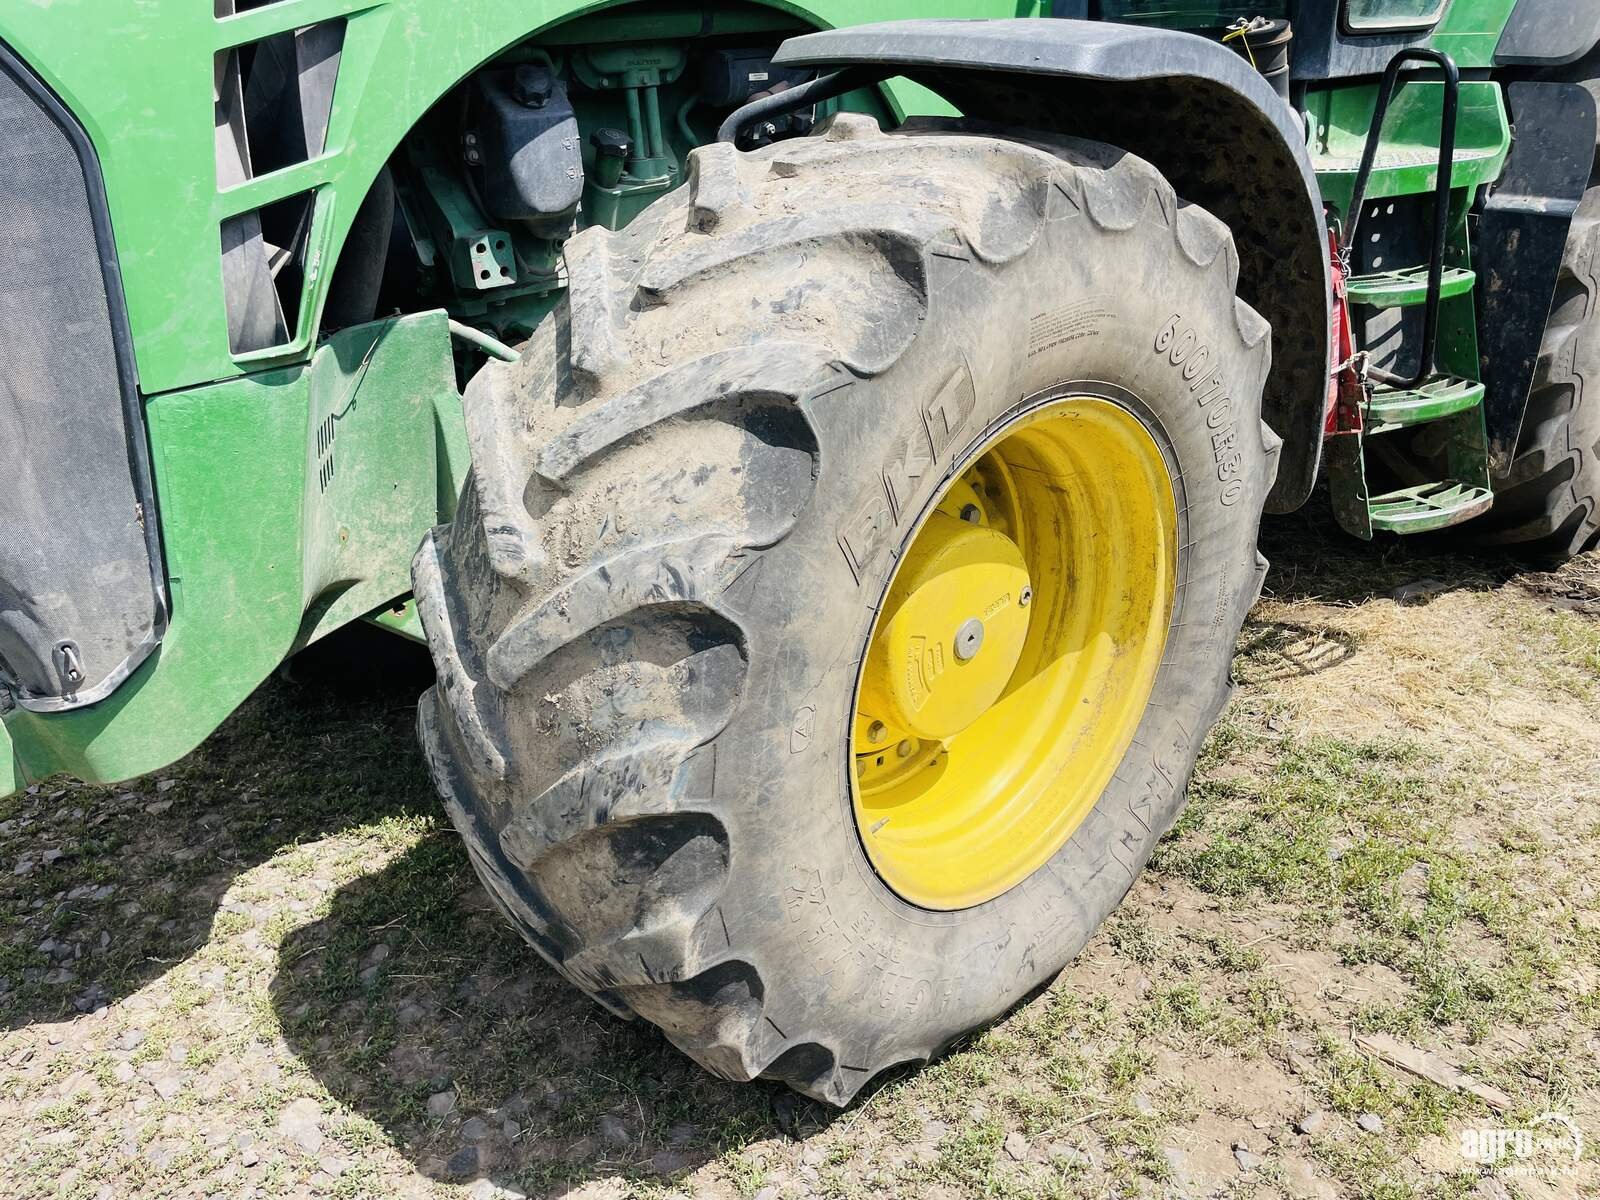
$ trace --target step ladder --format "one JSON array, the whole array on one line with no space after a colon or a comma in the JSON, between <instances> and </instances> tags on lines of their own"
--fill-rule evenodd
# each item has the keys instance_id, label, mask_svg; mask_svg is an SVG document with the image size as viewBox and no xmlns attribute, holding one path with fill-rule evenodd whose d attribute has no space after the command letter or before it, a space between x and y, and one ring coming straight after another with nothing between
<instances>
[{"instance_id":1,"label":"step ladder","mask_svg":"<svg viewBox=\"0 0 1600 1200\"><path fill-rule=\"evenodd\" d=\"M1421 264L1346 277L1343 294L1350 305L1376 309L1423 308L1422 336L1415 370L1406 376L1367 365L1361 381L1359 415L1348 413L1343 427L1329 428L1327 462L1336 518L1344 529L1367 540L1380 531L1403 534L1438 530L1473 518L1492 506L1481 381L1436 368L1441 306L1451 300L1470 306L1477 277L1468 266L1446 266L1460 73L1447 53L1412 47L1394 55L1384 73L1350 203L1343 245L1354 249L1379 144L1385 116L1406 62L1424 62L1439 67L1445 80L1429 261ZM1411 481L1397 489L1373 496L1367 485L1367 456L1383 444L1371 441L1426 425L1440 425L1446 478Z\"/></svg>"}]
</instances>

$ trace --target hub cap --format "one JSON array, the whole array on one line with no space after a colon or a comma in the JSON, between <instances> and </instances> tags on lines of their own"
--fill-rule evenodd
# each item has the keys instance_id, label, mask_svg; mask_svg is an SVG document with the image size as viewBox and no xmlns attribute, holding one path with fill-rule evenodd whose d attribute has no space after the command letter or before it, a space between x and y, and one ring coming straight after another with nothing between
<instances>
[{"instance_id":1,"label":"hub cap","mask_svg":"<svg viewBox=\"0 0 1600 1200\"><path fill-rule=\"evenodd\" d=\"M854 810L863 845L877 872L904 900L946 911L976 905L1007 891L1045 863L1083 821L1115 771L1146 709L1164 649L1174 595L1177 517L1168 468L1149 430L1127 410L1106 400L1077 396L1044 405L1000 431L947 487L918 529L892 577L862 665L852 737Z\"/></svg>"}]
</instances>

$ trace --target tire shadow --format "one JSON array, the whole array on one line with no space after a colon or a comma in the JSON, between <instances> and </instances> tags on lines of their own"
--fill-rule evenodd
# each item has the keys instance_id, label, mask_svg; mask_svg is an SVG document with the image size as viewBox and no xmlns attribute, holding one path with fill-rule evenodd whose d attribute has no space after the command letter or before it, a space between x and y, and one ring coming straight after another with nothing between
<instances>
[{"instance_id":1,"label":"tire shadow","mask_svg":"<svg viewBox=\"0 0 1600 1200\"><path fill-rule=\"evenodd\" d=\"M1454 591L1488 591L1547 572L1553 564L1503 549L1473 547L1466 537L1449 534L1398 536L1381 534L1368 543L1342 532L1334 521L1324 487L1319 489L1302 509L1288 515L1263 518L1259 547L1270 563L1263 599L1287 602L1311 601L1350 607L1382 599L1414 604Z\"/></svg>"},{"instance_id":2,"label":"tire shadow","mask_svg":"<svg viewBox=\"0 0 1600 1200\"><path fill-rule=\"evenodd\" d=\"M736 1084L717 1079L671 1046L652 1025L614 1018L549 968L493 908L452 828L442 818L433 832L375 873L360 877L334 894L328 915L293 932L282 946L270 996L288 1046L336 1099L383 1130L389 1142L431 1180L461 1184L485 1179L535 1194L563 1191L586 1181L609 1178L664 1185L718 1156L765 1138L805 1136L829 1125L835 1113L774 1083Z\"/></svg>"},{"instance_id":3,"label":"tire shadow","mask_svg":"<svg viewBox=\"0 0 1600 1200\"><path fill-rule=\"evenodd\" d=\"M8 1030L70 1018L125 998L205 945L224 897L237 876L289 846L388 816L436 813L438 802L414 752L394 749L412 744L416 697L432 680L427 655L388 634L359 627L320 643L270 679L196 752L166 770L119 785L99 788L56 776L0 803L0 1020Z\"/></svg>"}]
</instances>

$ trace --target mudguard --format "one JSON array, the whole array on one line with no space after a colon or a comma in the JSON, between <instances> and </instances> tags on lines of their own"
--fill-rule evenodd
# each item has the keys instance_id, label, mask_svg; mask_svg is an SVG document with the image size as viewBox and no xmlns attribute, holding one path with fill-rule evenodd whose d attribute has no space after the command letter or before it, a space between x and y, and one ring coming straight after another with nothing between
<instances>
[{"instance_id":1,"label":"mudguard","mask_svg":"<svg viewBox=\"0 0 1600 1200\"><path fill-rule=\"evenodd\" d=\"M1600 4L1588 0L1518 0L1496 46L1495 62L1502 65L1557 66L1575 62L1600 44Z\"/></svg>"},{"instance_id":2,"label":"mudguard","mask_svg":"<svg viewBox=\"0 0 1600 1200\"><path fill-rule=\"evenodd\" d=\"M1273 512L1288 512L1306 501L1317 477L1330 366L1330 284L1321 201L1300 118L1245 61L1218 43L1193 35L1153 28L1059 19L915 20L857 26L799 36L784 43L774 61L786 66L882 68L884 76L902 75L937 92L968 117L1102 140L1137 154L1161 170L1184 199L1202 205L1232 228L1241 259L1240 294L1272 323L1273 368L1265 396L1264 417L1284 441L1278 477L1266 507Z\"/></svg>"}]
</instances>

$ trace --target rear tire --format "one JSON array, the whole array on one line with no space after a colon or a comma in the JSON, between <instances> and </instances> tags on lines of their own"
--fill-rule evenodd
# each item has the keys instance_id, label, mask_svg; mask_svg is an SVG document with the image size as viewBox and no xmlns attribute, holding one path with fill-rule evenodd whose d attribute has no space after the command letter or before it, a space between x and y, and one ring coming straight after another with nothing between
<instances>
[{"instance_id":1,"label":"rear tire","mask_svg":"<svg viewBox=\"0 0 1600 1200\"><path fill-rule=\"evenodd\" d=\"M568 243L569 293L512 365L489 364L464 400L475 468L455 522L426 539L414 566L415 590L439 674L419 713L428 763L491 895L528 940L563 974L617 1014L643 1016L712 1072L730 1079L774 1078L840 1106L881 1070L927 1058L1020 1000L1068 963L1126 892L1178 810L1201 742L1227 699L1233 642L1262 582L1255 537L1279 442L1258 418L1269 353L1268 325L1235 296L1237 256L1224 226L1182 201L1147 163L1106 146L1069 139L979 137L950 122L885 136L869 119L844 114L806 138L743 155L717 144L691 154L690 186L656 203L621 234L591 228ZM1107 398L1131 411L1162 447L1179 512L1176 597L1153 695L1114 777L1071 838L1026 881L974 907L939 912L907 904L873 873L851 813L849 730L858 668L891 569L929 501L994 431L1065 390Z\"/></svg>"},{"instance_id":2,"label":"rear tire","mask_svg":"<svg viewBox=\"0 0 1600 1200\"><path fill-rule=\"evenodd\" d=\"M1495 506L1472 527L1486 544L1521 546L1537 553L1566 559L1591 547L1600 533L1600 150L1597 146L1596 165L1569 234L1515 455L1504 474L1495 475ZM1597 63L1592 61L1579 69L1591 77L1580 81L1600 101L1600 83L1592 79Z\"/></svg>"}]
</instances>

